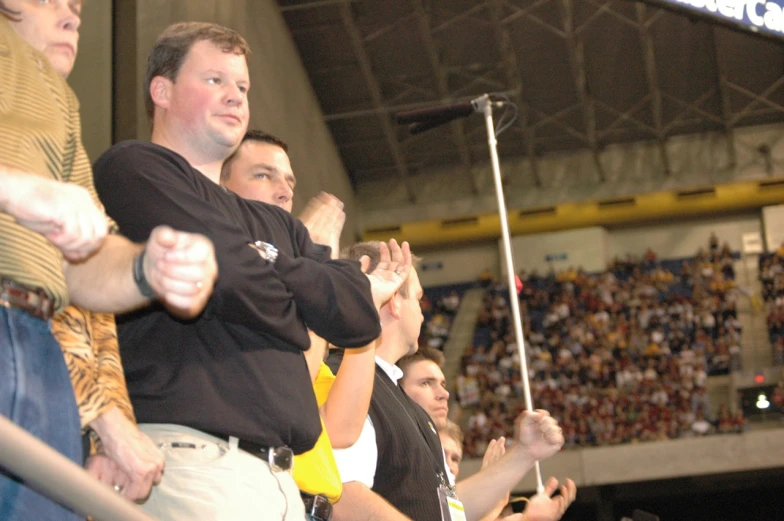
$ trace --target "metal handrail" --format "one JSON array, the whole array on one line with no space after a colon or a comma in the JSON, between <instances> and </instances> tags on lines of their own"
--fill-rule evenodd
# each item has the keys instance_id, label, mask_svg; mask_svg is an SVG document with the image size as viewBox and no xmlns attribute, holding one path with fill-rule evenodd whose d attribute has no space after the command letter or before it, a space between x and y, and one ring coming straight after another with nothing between
<instances>
[{"instance_id":1,"label":"metal handrail","mask_svg":"<svg viewBox=\"0 0 784 521\"><path fill-rule=\"evenodd\" d=\"M157 521L136 506L93 478L83 469L3 416L0 416L0 466L22 479L26 485L53 500L86 517L90 516L95 521Z\"/></svg>"}]
</instances>

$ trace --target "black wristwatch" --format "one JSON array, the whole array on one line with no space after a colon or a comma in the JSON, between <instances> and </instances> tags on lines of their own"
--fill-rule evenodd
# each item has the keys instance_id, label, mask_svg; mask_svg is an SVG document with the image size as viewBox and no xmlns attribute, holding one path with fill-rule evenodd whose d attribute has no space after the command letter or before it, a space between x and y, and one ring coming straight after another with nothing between
<instances>
[{"instance_id":1,"label":"black wristwatch","mask_svg":"<svg viewBox=\"0 0 784 521\"><path fill-rule=\"evenodd\" d=\"M133 265L133 275L134 281L141 295L147 298L155 298L157 295L149 284L144 273L144 260L146 249L134 258Z\"/></svg>"}]
</instances>

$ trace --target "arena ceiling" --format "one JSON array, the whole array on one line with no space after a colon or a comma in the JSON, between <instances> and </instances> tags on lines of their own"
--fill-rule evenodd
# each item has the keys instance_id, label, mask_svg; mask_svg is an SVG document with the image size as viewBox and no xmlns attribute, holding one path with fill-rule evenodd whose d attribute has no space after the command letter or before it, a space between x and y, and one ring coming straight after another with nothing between
<instances>
[{"instance_id":1,"label":"arena ceiling","mask_svg":"<svg viewBox=\"0 0 784 521\"><path fill-rule=\"evenodd\" d=\"M395 125L392 116L400 111L471 99L488 92L503 92L520 107L516 123L498 138L500 157L525 157L537 185L541 174L537 162L542 156L568 150L591 150L598 179L603 179L601 152L609 144L642 141L658 143L665 175L669 162L666 140L675 135L710 132L732 133L736 127L784 121L784 43L734 31L637 2L618 0L279 0L280 8L297 46L354 186L397 175L406 186L410 200L416 201L416 177L437 166L452 165L472 176L471 165L487 162L487 140L483 118L476 116L412 136L406 127ZM730 159L734 158L733 139L726 140Z\"/></svg>"}]
</instances>

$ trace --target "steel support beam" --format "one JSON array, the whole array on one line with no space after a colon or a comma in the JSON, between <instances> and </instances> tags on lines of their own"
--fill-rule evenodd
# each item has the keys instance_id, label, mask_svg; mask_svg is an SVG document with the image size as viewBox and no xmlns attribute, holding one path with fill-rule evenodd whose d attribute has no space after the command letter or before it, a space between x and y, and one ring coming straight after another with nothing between
<instances>
[{"instance_id":1,"label":"steel support beam","mask_svg":"<svg viewBox=\"0 0 784 521\"><path fill-rule=\"evenodd\" d=\"M542 186L535 144L535 137L533 129L530 124L530 117L531 111L528 103L524 101L522 94L523 88L523 79L519 70L517 57L507 26L501 24L504 0L491 0L490 7L493 31L504 66L504 70L508 84L513 93L510 97L517 106L519 111L518 124L521 130L526 148L526 151L536 186Z\"/></svg>"},{"instance_id":2,"label":"steel support beam","mask_svg":"<svg viewBox=\"0 0 784 521\"><path fill-rule=\"evenodd\" d=\"M658 71L655 60L655 53L653 41L650 35L649 28L650 24L654 22L658 13L648 20L646 16L646 6L639 2L635 4L636 9L637 21L639 25L639 35L644 61L646 76L649 92L651 111L661 163L665 176L671 176L670 162L666 147L666 137L663 126L662 115L662 95L659 85Z\"/></svg>"},{"instance_id":3,"label":"steel support beam","mask_svg":"<svg viewBox=\"0 0 784 521\"><path fill-rule=\"evenodd\" d=\"M563 30L566 42L569 50L570 62L574 78L576 91L582 107L583 119L585 132L592 155L596 172L600 181L604 182L606 178L600 157L596 125L596 110L594 102L589 92L586 73L584 43L582 37L578 36L575 28L573 0L561 0L560 4L563 18Z\"/></svg>"},{"instance_id":4,"label":"steel support beam","mask_svg":"<svg viewBox=\"0 0 784 521\"><path fill-rule=\"evenodd\" d=\"M288 5L284 5L279 8L281 12L305 10L309 9L334 6L335 5L346 4L356 1L354 0L313 0L315 1Z\"/></svg>"},{"instance_id":5,"label":"steel support beam","mask_svg":"<svg viewBox=\"0 0 784 521\"><path fill-rule=\"evenodd\" d=\"M466 10L443 22L437 26L433 27L431 32L435 34L446 29L455 23L467 18L470 18L477 13L482 11L487 7L488 1L486 0Z\"/></svg>"},{"instance_id":6,"label":"steel support beam","mask_svg":"<svg viewBox=\"0 0 784 521\"><path fill-rule=\"evenodd\" d=\"M426 50L439 97L445 101L454 102L448 88L448 74L441 61L431 31L431 19L423 4L422 0L411 0L416 16L420 36L425 45ZM461 165L465 172L470 178L474 195L479 194L480 188L476 177L472 171L472 161L466 140L465 131L465 123L461 118L450 123L452 138L457 150Z\"/></svg>"},{"instance_id":7,"label":"steel support beam","mask_svg":"<svg viewBox=\"0 0 784 521\"><path fill-rule=\"evenodd\" d=\"M664 129L665 133L669 133L671 129L679 125L684 118L691 112L693 112L708 120L713 121L718 124L722 124L721 118L702 109L700 105L713 96L717 90L715 86L702 94L693 102L689 102L663 92L663 97L681 106L684 110L681 112L666 125Z\"/></svg>"},{"instance_id":8,"label":"steel support beam","mask_svg":"<svg viewBox=\"0 0 784 521\"><path fill-rule=\"evenodd\" d=\"M397 136L384 103L382 91L373 71L369 55L364 46L362 35L356 24L351 8L348 4L344 3L340 5L340 12L344 27L348 33L353 51L357 58L371 97L374 108L378 111L377 116L382 128L399 176L405 187L409 201L413 203L416 202L415 193L411 185L409 169L403 156Z\"/></svg>"},{"instance_id":9,"label":"steel support beam","mask_svg":"<svg viewBox=\"0 0 784 521\"><path fill-rule=\"evenodd\" d=\"M717 77L717 84L721 100L722 123L724 127L725 138L727 143L728 165L732 170L737 166L737 154L735 146L734 125L730 95L727 85L726 64L726 54L720 44L716 28L714 26L711 30L711 37L713 45Z\"/></svg>"},{"instance_id":10,"label":"steel support beam","mask_svg":"<svg viewBox=\"0 0 784 521\"><path fill-rule=\"evenodd\" d=\"M746 116L754 109L757 104L763 104L775 109L784 114L784 106L781 105L768 99L768 96L784 84L784 76L781 76L761 94L755 93L730 81L725 81L725 85L731 89L744 95L752 99L742 110L734 114L732 118L733 122L736 123Z\"/></svg>"}]
</instances>

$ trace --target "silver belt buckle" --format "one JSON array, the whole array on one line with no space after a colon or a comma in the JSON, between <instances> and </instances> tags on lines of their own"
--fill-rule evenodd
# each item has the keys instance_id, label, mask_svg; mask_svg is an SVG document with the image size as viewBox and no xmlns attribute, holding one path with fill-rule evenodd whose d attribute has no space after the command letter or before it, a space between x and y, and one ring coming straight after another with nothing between
<instances>
[{"instance_id":1,"label":"silver belt buckle","mask_svg":"<svg viewBox=\"0 0 784 521\"><path fill-rule=\"evenodd\" d=\"M294 462L293 457L293 451L287 447L279 447L275 448L270 448L268 452L268 463L271 469L276 472L285 471L292 471Z\"/></svg>"}]
</instances>

